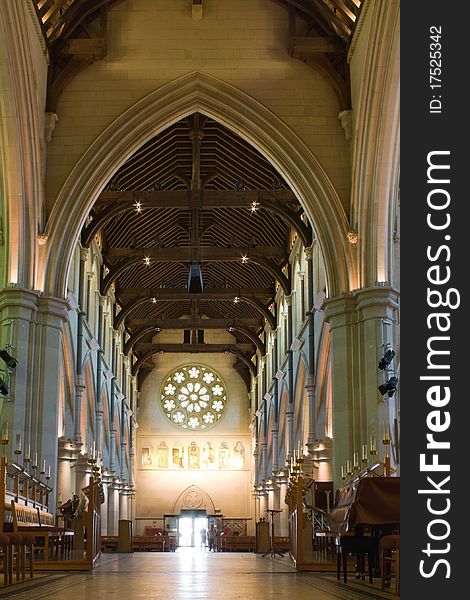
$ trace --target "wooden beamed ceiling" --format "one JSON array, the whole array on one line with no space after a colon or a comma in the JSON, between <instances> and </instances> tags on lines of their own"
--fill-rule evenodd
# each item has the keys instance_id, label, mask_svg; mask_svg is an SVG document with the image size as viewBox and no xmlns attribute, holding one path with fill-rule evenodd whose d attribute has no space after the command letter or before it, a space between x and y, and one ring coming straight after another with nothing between
<instances>
[{"instance_id":1,"label":"wooden beamed ceiling","mask_svg":"<svg viewBox=\"0 0 470 600\"><path fill-rule=\"evenodd\" d=\"M57 102L64 88L73 77L88 65L105 57L107 53L107 12L123 0L33 0L51 58L46 107L48 112L57 112ZM287 10L289 26L289 52L292 57L302 60L323 74L337 94L341 110L351 109L348 70L346 55L363 0L270 0ZM183 160L181 167L181 179L177 169L171 169L171 175L162 173L162 184L168 189L184 181L186 165ZM141 174L133 173L133 186L137 186L152 167L149 162ZM236 145L229 149L226 159L228 166L237 149ZM250 155L236 158L249 162ZM177 136L172 140L176 147L180 142ZM212 177L210 165L205 165L209 168L206 177ZM209 128L206 135L212 135ZM214 138L214 144L221 142Z\"/></svg>"},{"instance_id":2,"label":"wooden beamed ceiling","mask_svg":"<svg viewBox=\"0 0 470 600\"><path fill-rule=\"evenodd\" d=\"M82 231L81 244L87 248L96 238L102 250L101 294L113 288L117 303L114 327L124 326L127 336L124 350L135 355L134 371L144 373L154 353L175 351L178 346L181 352L201 351L196 331L222 330L230 333L234 342L227 344L204 344L205 351L228 352L236 356L236 367L248 384L255 351L265 354L265 328L275 330L276 320L274 297L279 286L289 295L291 289L289 255L296 236L307 246L313 242L313 232L297 199L284 180L259 152L216 121L195 113L154 137L138 150L114 175L98 198ZM191 264L200 266L203 290L190 291L188 284ZM155 336L167 329L175 330L175 343L154 343ZM184 343L182 329L191 331L191 344Z\"/></svg>"}]
</instances>

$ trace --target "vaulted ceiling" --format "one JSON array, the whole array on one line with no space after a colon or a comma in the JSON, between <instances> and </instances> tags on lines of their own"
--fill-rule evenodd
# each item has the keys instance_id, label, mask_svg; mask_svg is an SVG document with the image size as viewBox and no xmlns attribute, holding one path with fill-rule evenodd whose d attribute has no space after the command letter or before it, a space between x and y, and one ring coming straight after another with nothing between
<instances>
[{"instance_id":1,"label":"vaulted ceiling","mask_svg":"<svg viewBox=\"0 0 470 600\"><path fill-rule=\"evenodd\" d=\"M217 122L196 113L172 126L146 143L115 174L98 199L82 232L82 244L87 248L94 238L100 241L104 262L101 278L101 293L114 289L118 308L113 325L124 325L128 335L125 351L133 351L135 358L134 370L141 375L154 352L173 352L181 350L231 352L237 356L236 367L247 381L253 367L252 358L257 349L264 354L264 326L275 328L274 297L278 286L290 294L289 253L296 235L306 246L312 243L312 232L295 197L279 174L253 147ZM55 113L58 99L67 83L84 67L107 56L107 12L122 0L36 0L36 7L51 58L46 109ZM351 108L346 55L361 6L361 0L271 0L287 10L290 55L307 63L326 77L336 91L341 109ZM233 335L233 344L204 344L197 331L223 328ZM163 329L190 330L189 343L183 346L183 330L178 344L157 344L158 334Z\"/></svg>"},{"instance_id":2,"label":"vaulted ceiling","mask_svg":"<svg viewBox=\"0 0 470 600\"><path fill-rule=\"evenodd\" d=\"M294 238L298 235L306 245L311 244L312 234L298 202L284 180L259 152L224 126L196 112L175 124L146 143L117 171L98 199L82 232L82 244L87 247L96 236L101 246L104 262L100 291L105 294L112 286L120 309L115 316L115 326L124 325L129 335L125 350L134 352L138 367L155 352L172 352L178 349L174 344L154 345L151 340L163 329L181 329L180 344L184 339L183 330L191 331L189 345L179 346L180 350L233 352L238 358L238 366L246 377L252 365L251 358L257 349L264 353L264 326L275 328L274 297L278 286L290 293L288 258ZM214 329L230 331L234 344L202 345L196 331ZM190 279L191 267L196 275Z\"/></svg>"},{"instance_id":3,"label":"vaulted ceiling","mask_svg":"<svg viewBox=\"0 0 470 600\"><path fill-rule=\"evenodd\" d=\"M51 58L47 103L47 111L56 112L57 101L67 83L80 71L88 65L105 57L107 53L107 23L108 11L123 0L35 0L35 6ZM287 10L289 27L289 51L290 55L303 61L322 73L330 83L337 94L341 110L350 108L349 78L346 57L347 51L361 7L363 0L270 0ZM204 0L197 0L198 4L204 4Z\"/></svg>"}]
</instances>

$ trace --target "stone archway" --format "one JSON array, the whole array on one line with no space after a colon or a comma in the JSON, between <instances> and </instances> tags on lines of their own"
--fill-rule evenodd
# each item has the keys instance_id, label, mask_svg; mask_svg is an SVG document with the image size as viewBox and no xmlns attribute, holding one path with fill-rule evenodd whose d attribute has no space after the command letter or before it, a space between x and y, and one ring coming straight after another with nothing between
<instances>
[{"instance_id":1,"label":"stone archway","mask_svg":"<svg viewBox=\"0 0 470 600\"><path fill-rule=\"evenodd\" d=\"M182 509L187 510L205 510L209 514L215 514L215 506L211 496L197 485L192 484L183 490L176 499L172 507L171 514L179 514Z\"/></svg>"},{"instance_id":2,"label":"stone archway","mask_svg":"<svg viewBox=\"0 0 470 600\"><path fill-rule=\"evenodd\" d=\"M321 246L325 262L330 297L348 292L355 279L353 258L347 236L348 226L346 215L334 187L316 158L292 130L266 107L238 89L213 77L197 72L193 72L163 86L140 101L124 113L99 136L78 162L60 192L47 225L48 242L45 257L40 267L40 278L45 292L60 297L64 297L68 271L73 251L86 218L98 195L116 170L145 142L183 117L198 111L216 120L248 141L268 159L283 176L299 199L309 217Z\"/></svg>"}]
</instances>

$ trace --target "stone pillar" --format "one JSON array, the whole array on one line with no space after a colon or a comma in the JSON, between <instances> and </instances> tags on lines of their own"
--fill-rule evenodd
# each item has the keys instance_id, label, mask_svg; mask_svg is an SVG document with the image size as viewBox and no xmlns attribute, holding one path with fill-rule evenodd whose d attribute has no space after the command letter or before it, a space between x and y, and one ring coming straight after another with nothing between
<instances>
[{"instance_id":1,"label":"stone pillar","mask_svg":"<svg viewBox=\"0 0 470 600\"><path fill-rule=\"evenodd\" d=\"M58 455L57 478L57 501L58 505L62 504L72 497L73 493L76 493L75 473L73 469L78 457L78 453L80 449L73 441L60 438L59 440Z\"/></svg>"},{"instance_id":2,"label":"stone pillar","mask_svg":"<svg viewBox=\"0 0 470 600\"><path fill-rule=\"evenodd\" d=\"M34 411L36 379L35 353L29 352L30 348L35 346L37 331L36 321L39 296L39 292L16 288L0 289L0 343L18 362L15 368L9 372L5 364L0 365L4 371L0 375L9 389L7 397L0 395L0 416L2 421L10 424L8 454L10 454L15 434L20 433L22 436L24 449L31 442L32 453L36 448L36 432L31 431ZM5 402L6 397L11 402Z\"/></svg>"},{"instance_id":3,"label":"stone pillar","mask_svg":"<svg viewBox=\"0 0 470 600\"><path fill-rule=\"evenodd\" d=\"M127 520L128 518L128 491L123 486L119 492L119 520Z\"/></svg>"},{"instance_id":4,"label":"stone pillar","mask_svg":"<svg viewBox=\"0 0 470 600\"><path fill-rule=\"evenodd\" d=\"M102 395L101 391L102 387L102 364L103 350L102 346L103 338L103 309L106 298L100 295L99 300L98 315L97 319L98 325L97 339L99 346L97 350L96 389L95 393L96 401L96 411L95 415L96 421L96 428L95 432L96 438L96 446L99 453L103 454L103 450L104 418L104 412L102 400Z\"/></svg>"},{"instance_id":5,"label":"stone pillar","mask_svg":"<svg viewBox=\"0 0 470 600\"><path fill-rule=\"evenodd\" d=\"M279 417L279 381L275 375L273 382L273 399L272 397L274 416L271 433L272 439L272 476L276 476L280 468L279 459L279 433L278 429ZM273 363L273 373L276 374L278 370L278 359L277 336L277 330L273 332L273 347L272 351Z\"/></svg>"},{"instance_id":6,"label":"stone pillar","mask_svg":"<svg viewBox=\"0 0 470 600\"><path fill-rule=\"evenodd\" d=\"M263 519L268 520L268 513L266 512L268 507L268 497L267 493L263 492L260 496L260 518L265 518Z\"/></svg>"},{"instance_id":7,"label":"stone pillar","mask_svg":"<svg viewBox=\"0 0 470 600\"><path fill-rule=\"evenodd\" d=\"M386 405L388 398L383 398L376 389L383 381L378 378L383 376L378 368L378 363L383 352L382 330L384 321L391 324L391 331L395 329L397 317L398 295L394 289L382 287L375 287L356 291L351 295L331 299L325 302L325 317L329 323L331 336L333 410L334 414L333 431L333 472L336 486L341 485L340 470L348 458L352 460L354 452L361 453L361 445L367 442L372 433L380 440L384 420L388 418ZM382 444L378 443L379 454L383 450Z\"/></svg>"},{"instance_id":8,"label":"stone pillar","mask_svg":"<svg viewBox=\"0 0 470 600\"><path fill-rule=\"evenodd\" d=\"M84 454L79 454L75 466L75 493L79 496L82 489L88 486L92 472L91 466L88 462L88 457Z\"/></svg>"},{"instance_id":9,"label":"stone pillar","mask_svg":"<svg viewBox=\"0 0 470 600\"><path fill-rule=\"evenodd\" d=\"M57 298L42 296L38 292L15 288L0 290L0 319L2 342L18 361L10 376L3 374L9 389L10 402L0 405L2 421L10 423L10 445L14 444L18 433L22 436L24 449L30 443L32 457L37 451L39 466L46 462L46 467L51 466L51 483L53 490L49 498L50 506L55 507L57 502L56 485L57 480L59 403L61 363L63 359L62 350L62 327L67 317L68 305L66 301ZM11 453L11 448L7 448L7 452Z\"/></svg>"},{"instance_id":10,"label":"stone pillar","mask_svg":"<svg viewBox=\"0 0 470 600\"><path fill-rule=\"evenodd\" d=\"M81 427L81 415L83 394L86 387L85 384L82 365L83 361L83 336L85 313L84 303L85 299L84 289L85 285L85 270L88 253L88 249L82 248L80 252L79 281L79 288L78 292L79 296L79 302L77 328L76 361L76 378L75 387L74 410L74 442L80 445L83 441Z\"/></svg>"},{"instance_id":11,"label":"stone pillar","mask_svg":"<svg viewBox=\"0 0 470 600\"><path fill-rule=\"evenodd\" d=\"M121 488L120 482L118 478L113 478L111 485L108 488L108 511L107 515L108 519L108 535L118 535L118 527L119 513L120 503L119 492Z\"/></svg>"},{"instance_id":12,"label":"stone pillar","mask_svg":"<svg viewBox=\"0 0 470 600\"><path fill-rule=\"evenodd\" d=\"M287 483L281 483L279 487L279 508L283 509L282 513L280 513L279 532L279 536L289 536L289 515L288 506L285 502L285 498L287 490Z\"/></svg>"},{"instance_id":13,"label":"stone pillar","mask_svg":"<svg viewBox=\"0 0 470 600\"><path fill-rule=\"evenodd\" d=\"M104 470L101 476L103 487L104 497L104 501L101 505L101 535L111 535L108 531L109 492L110 486L112 483L112 479L109 473Z\"/></svg>"},{"instance_id":14,"label":"stone pillar","mask_svg":"<svg viewBox=\"0 0 470 600\"><path fill-rule=\"evenodd\" d=\"M287 345L288 363L288 399L286 411L287 421L287 429L288 437L286 447L286 458L290 459L293 455L295 447L294 422L294 385L293 352L291 348L293 337L292 299L292 295L286 296L288 327L288 341Z\"/></svg>"}]
</instances>

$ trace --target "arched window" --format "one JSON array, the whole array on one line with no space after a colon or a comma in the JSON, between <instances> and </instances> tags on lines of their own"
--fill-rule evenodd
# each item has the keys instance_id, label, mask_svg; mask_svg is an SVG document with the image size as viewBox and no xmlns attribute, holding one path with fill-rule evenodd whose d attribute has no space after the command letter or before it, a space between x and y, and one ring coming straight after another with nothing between
<instances>
[{"instance_id":1,"label":"arched window","mask_svg":"<svg viewBox=\"0 0 470 600\"><path fill-rule=\"evenodd\" d=\"M190 364L178 368L171 372L164 380L161 391L161 403L163 411L169 420L183 429L193 430L200 430L214 425L221 417L227 407L227 398L226 387L220 376L212 369L200 365Z\"/></svg>"}]
</instances>

